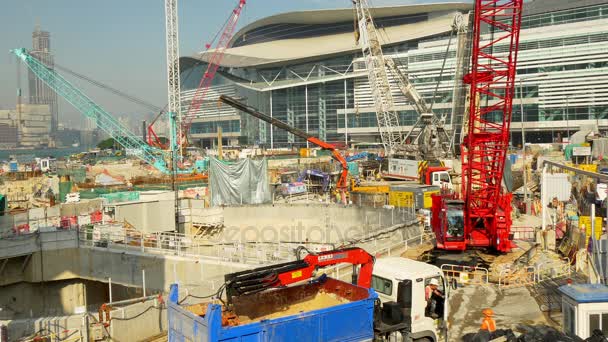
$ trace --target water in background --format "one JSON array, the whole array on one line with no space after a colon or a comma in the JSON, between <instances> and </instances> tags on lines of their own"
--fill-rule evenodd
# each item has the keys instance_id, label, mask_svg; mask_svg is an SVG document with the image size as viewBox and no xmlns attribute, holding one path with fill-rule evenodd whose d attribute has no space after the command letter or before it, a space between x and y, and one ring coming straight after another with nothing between
<instances>
[{"instance_id":1,"label":"water in background","mask_svg":"<svg viewBox=\"0 0 608 342\"><path fill-rule=\"evenodd\" d=\"M0 161L8 160L10 155L33 155L40 158L49 157L53 157L58 159L67 157L74 154L86 151L85 147L69 147L65 148L59 148L37 149L24 149L4 150L0 150Z\"/></svg>"}]
</instances>

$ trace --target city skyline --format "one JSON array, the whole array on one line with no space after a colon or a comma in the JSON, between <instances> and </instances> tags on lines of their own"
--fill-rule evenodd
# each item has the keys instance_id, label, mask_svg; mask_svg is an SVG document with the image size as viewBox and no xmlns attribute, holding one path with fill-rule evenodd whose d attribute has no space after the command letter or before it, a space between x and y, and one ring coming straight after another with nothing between
<instances>
[{"instance_id":1,"label":"city skyline","mask_svg":"<svg viewBox=\"0 0 608 342\"><path fill-rule=\"evenodd\" d=\"M9 4L9 10L0 13L0 48L4 51L29 45L32 30L38 25L44 30L50 32L53 38L52 48L55 65L63 66L162 107L166 104L166 75L164 33L164 9L162 1L152 7L148 1L138 0L123 4L115 1L79 6L68 0L50 4L42 0L30 0ZM237 1L227 1L210 5L205 3L180 1L180 56L189 56L200 50L216 33ZM250 0L243 13L239 27L266 16L287 11L343 7L348 7L350 2L345 0L288 2L277 0L258 2ZM149 111L79 80L75 80L60 72L101 106L116 115L135 112L149 115ZM0 63L0 78L6 80L0 84L0 108L14 108L16 103L16 60L8 55L4 63ZM77 127L84 123L84 118L63 100L59 98L60 114L60 123L80 122ZM379 6L405 2L394 0L375 0L372 5ZM21 75L25 79L26 69L21 65ZM433 1L406 1L406 3L421 3ZM22 80L23 90L27 81ZM112 18L110 26L106 18Z\"/></svg>"}]
</instances>

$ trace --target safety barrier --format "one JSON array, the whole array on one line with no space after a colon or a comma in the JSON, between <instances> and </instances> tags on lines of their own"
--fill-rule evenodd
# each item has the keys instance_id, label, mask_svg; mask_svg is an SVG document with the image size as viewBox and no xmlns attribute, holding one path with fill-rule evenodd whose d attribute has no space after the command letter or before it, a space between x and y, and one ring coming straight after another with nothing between
<instances>
[{"instance_id":1,"label":"safety barrier","mask_svg":"<svg viewBox=\"0 0 608 342\"><path fill-rule=\"evenodd\" d=\"M511 232L513 235L513 239L517 241L535 241L536 237L536 229L533 227L516 226L512 226L511 228Z\"/></svg>"},{"instance_id":2,"label":"safety barrier","mask_svg":"<svg viewBox=\"0 0 608 342\"><path fill-rule=\"evenodd\" d=\"M86 227L79 229L79 242L81 246L125 250L136 252L199 258L211 261L237 263L251 265L259 265L287 261L295 259L295 251L300 246L305 246L308 250L318 252L333 249L333 245L317 243L270 243L248 242L204 242L192 236L176 233L156 233L144 234L134 230L124 229L121 224L107 224Z\"/></svg>"},{"instance_id":3,"label":"safety barrier","mask_svg":"<svg viewBox=\"0 0 608 342\"><path fill-rule=\"evenodd\" d=\"M445 278L449 280L456 279L460 284L467 285L487 285L489 282L489 273L488 269L482 267L450 264L445 264L440 267Z\"/></svg>"},{"instance_id":4,"label":"safety barrier","mask_svg":"<svg viewBox=\"0 0 608 342\"><path fill-rule=\"evenodd\" d=\"M536 283L536 276L537 274L535 266L529 266L524 268L518 269L505 268L500 271L498 279L498 287L501 289L519 287L527 286L532 285Z\"/></svg>"},{"instance_id":5,"label":"safety barrier","mask_svg":"<svg viewBox=\"0 0 608 342\"><path fill-rule=\"evenodd\" d=\"M527 286L537 284L551 279L563 277L571 275L572 268L570 259L566 258L562 258L560 263L556 263L553 261L547 261L534 266L530 266L523 268L516 269L506 268L500 271L498 279L498 284L499 288L518 287Z\"/></svg>"},{"instance_id":6,"label":"safety barrier","mask_svg":"<svg viewBox=\"0 0 608 342\"><path fill-rule=\"evenodd\" d=\"M572 268L572 264L570 259L566 257L561 259L563 263L557 264L548 262L542 263L536 266L536 281L539 283L543 281L555 278L563 277L571 275Z\"/></svg>"}]
</instances>

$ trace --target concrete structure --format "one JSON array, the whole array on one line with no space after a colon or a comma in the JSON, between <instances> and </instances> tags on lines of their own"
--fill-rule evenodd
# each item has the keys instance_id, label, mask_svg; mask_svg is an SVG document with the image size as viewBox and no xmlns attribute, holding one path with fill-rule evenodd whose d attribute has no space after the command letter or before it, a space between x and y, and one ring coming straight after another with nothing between
<instances>
[{"instance_id":1,"label":"concrete structure","mask_svg":"<svg viewBox=\"0 0 608 342\"><path fill-rule=\"evenodd\" d=\"M261 144L274 147L304 145L304 141L237 112L227 106L217 107L215 99L220 93L245 98L249 104L275 117L328 141L373 142L378 140L377 123L364 65L354 38L352 9L338 9L283 13L255 21L236 33L226 54L216 80L191 129L191 134L206 146L213 146L218 125L222 127L225 144ZM521 143L520 84L523 91L524 120L527 131L527 142L552 142L574 132L581 124L596 123L603 128L608 127L608 55L604 49L608 37L608 0L533 0L525 3L518 66L518 88L511 128L514 145ZM452 117L456 46L456 38L452 39L443 74L441 69L452 28L453 19L457 12L466 13L472 9L472 3L450 3L377 7L372 12L382 40L385 55L390 56L406 68L413 83L437 114L446 114L449 123ZM182 100L185 111L206 66L210 53L181 58L183 87ZM417 113L393 83L393 93L402 128L406 131L416 121ZM440 80L436 97L434 90Z\"/></svg>"},{"instance_id":2,"label":"concrete structure","mask_svg":"<svg viewBox=\"0 0 608 342\"><path fill-rule=\"evenodd\" d=\"M0 148L9 148L16 147L18 143L18 129L16 119L16 114L14 110L0 110Z\"/></svg>"},{"instance_id":3,"label":"concrete structure","mask_svg":"<svg viewBox=\"0 0 608 342\"><path fill-rule=\"evenodd\" d=\"M140 199L136 201L116 203L104 204L104 213L111 217L114 221L121 222L127 222L139 231L146 233L160 232L165 231L173 231L176 229L175 220L175 193L171 191L147 191L140 193Z\"/></svg>"},{"instance_id":4,"label":"concrete structure","mask_svg":"<svg viewBox=\"0 0 608 342\"><path fill-rule=\"evenodd\" d=\"M11 147L18 146L35 148L52 146L51 132L52 124L52 115L49 105L45 104L20 104L15 109L5 110L0 110L0 126L4 127L0 129L0 144L12 145Z\"/></svg>"},{"instance_id":5,"label":"concrete structure","mask_svg":"<svg viewBox=\"0 0 608 342\"><path fill-rule=\"evenodd\" d=\"M37 147L41 147L52 146L51 130L52 128L52 114L49 105L45 104L38 104L34 105L30 104L21 104L20 109L21 123L20 127L21 129L19 143L20 146L36 148Z\"/></svg>"},{"instance_id":6,"label":"concrete structure","mask_svg":"<svg viewBox=\"0 0 608 342\"><path fill-rule=\"evenodd\" d=\"M29 98L29 103L35 105L48 105L51 117L50 124L50 130L51 136L55 136L58 124L58 103L56 93L30 71L28 72ZM32 35L32 49L29 53L53 70L54 58L51 52L50 33L47 31L42 31L37 25Z\"/></svg>"}]
</instances>

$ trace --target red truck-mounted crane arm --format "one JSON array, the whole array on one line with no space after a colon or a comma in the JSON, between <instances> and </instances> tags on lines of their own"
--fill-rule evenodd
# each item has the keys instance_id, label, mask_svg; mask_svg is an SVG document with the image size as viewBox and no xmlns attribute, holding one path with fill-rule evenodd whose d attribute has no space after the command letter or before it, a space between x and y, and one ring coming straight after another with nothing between
<instances>
[{"instance_id":1,"label":"red truck-mounted crane arm","mask_svg":"<svg viewBox=\"0 0 608 342\"><path fill-rule=\"evenodd\" d=\"M359 287L370 288L374 261L374 257L361 248L352 248L340 249L316 253L311 253L302 259L298 260L229 274L225 275L226 292L229 304L231 301L231 297L255 293L269 289L288 285L312 278L317 270L329 266L336 265L342 263L349 263L354 266L360 266L356 282Z\"/></svg>"},{"instance_id":2,"label":"red truck-mounted crane arm","mask_svg":"<svg viewBox=\"0 0 608 342\"><path fill-rule=\"evenodd\" d=\"M249 114L278 128L282 129L324 149L331 151L333 156L341 165L342 169L341 174L336 186L342 193L346 190L347 186L348 165L346 160L339 150L333 145L323 141L301 130L291 126L284 122L260 112L256 109L241 102L229 96L221 95L219 100L241 111Z\"/></svg>"}]
</instances>

